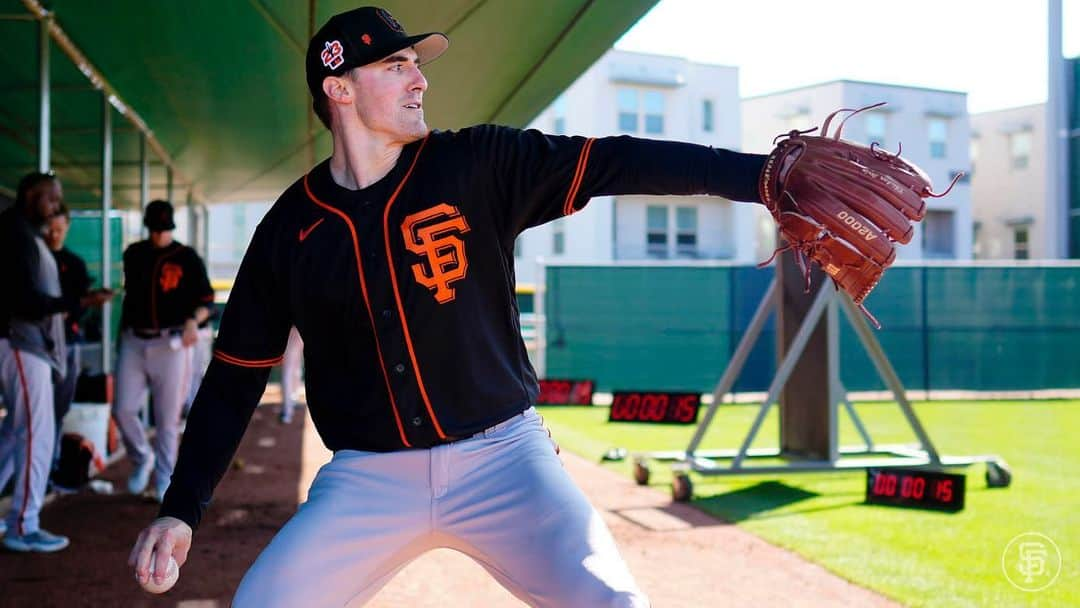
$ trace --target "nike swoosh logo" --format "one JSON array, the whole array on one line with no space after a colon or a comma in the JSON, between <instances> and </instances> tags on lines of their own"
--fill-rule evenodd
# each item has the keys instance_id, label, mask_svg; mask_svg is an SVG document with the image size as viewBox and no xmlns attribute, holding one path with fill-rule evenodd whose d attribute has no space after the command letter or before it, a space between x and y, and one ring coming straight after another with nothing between
<instances>
[{"instance_id":1,"label":"nike swoosh logo","mask_svg":"<svg viewBox=\"0 0 1080 608\"><path fill-rule=\"evenodd\" d=\"M317 221L307 229L301 229L299 233L299 241L302 242L309 236L312 231L316 228L323 222L325 218L322 218Z\"/></svg>"}]
</instances>

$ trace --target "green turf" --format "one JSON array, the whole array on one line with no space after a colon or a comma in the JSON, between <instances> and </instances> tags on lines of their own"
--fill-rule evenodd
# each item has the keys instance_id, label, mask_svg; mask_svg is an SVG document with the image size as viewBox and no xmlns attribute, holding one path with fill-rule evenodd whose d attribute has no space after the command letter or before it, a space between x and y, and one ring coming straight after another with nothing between
<instances>
[{"instance_id":1,"label":"green turf","mask_svg":"<svg viewBox=\"0 0 1080 608\"><path fill-rule=\"evenodd\" d=\"M998 454L1010 464L1014 477L1010 488L987 489L981 463L967 469L967 508L956 514L864 505L865 472L850 472L727 477L693 475L695 506L728 520L779 546L787 547L847 579L911 606L1080 606L1080 436L1080 401L1044 401L916 403L917 412L940 452L949 455ZM607 423L607 407L544 407L542 413L561 446L595 461L612 446L635 451L686 449L695 427ZM1010 585L1002 570L1002 555L1011 538L1030 530L1051 537L1063 556L1059 575L1051 586L1039 592L1023 592ZM701 449L738 448L757 411L756 406L728 405L719 410ZM871 403L856 406L875 443L893 443L914 441L896 404ZM753 447L776 447L777 421L773 407ZM652 463L650 485L668 492L671 475L667 463ZM841 443L858 444L858 433L845 415L841 420ZM631 466L628 460L605 465L630 477Z\"/></svg>"}]
</instances>

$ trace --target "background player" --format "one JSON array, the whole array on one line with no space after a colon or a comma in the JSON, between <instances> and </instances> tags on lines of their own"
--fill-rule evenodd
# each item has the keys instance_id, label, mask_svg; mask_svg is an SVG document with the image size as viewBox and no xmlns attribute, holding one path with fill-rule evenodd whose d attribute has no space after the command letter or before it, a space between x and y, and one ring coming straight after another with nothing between
<instances>
[{"instance_id":1,"label":"background player","mask_svg":"<svg viewBox=\"0 0 1080 608\"><path fill-rule=\"evenodd\" d=\"M64 312L79 307L99 306L112 297L108 290L96 290L80 297L62 295L57 265L43 237L45 223L58 212L63 196L61 183L53 174L31 173L20 180L14 206L0 214L0 284L6 285L6 296L0 300L0 385L9 411L0 428L0 462L10 459L14 466L15 482L11 508L5 520L3 544L10 550L48 552L61 550L70 544L68 539L40 528L39 517L53 460L55 438L54 383L67 375L67 350L64 329Z\"/></svg>"},{"instance_id":2,"label":"background player","mask_svg":"<svg viewBox=\"0 0 1080 608\"><path fill-rule=\"evenodd\" d=\"M198 340L198 325L207 320L213 295L204 264L194 250L174 240L173 207L166 200L155 200L148 204L144 214L144 224L150 232L149 238L131 245L124 252L124 296L121 318L114 415L134 469L128 481L128 489L133 495L145 492L153 472L155 500L161 501L169 482L176 459L181 411L191 375L191 347ZM154 421L157 429L152 452L139 413L145 401L148 384L152 398Z\"/></svg>"},{"instance_id":3,"label":"background player","mask_svg":"<svg viewBox=\"0 0 1080 608\"><path fill-rule=\"evenodd\" d=\"M221 323L215 354L189 418L179 462L158 519L140 534L129 560L144 581L154 552L160 578L170 554L182 565L214 487L224 473L294 324L304 339L309 414L334 457L317 475L304 505L276 536L244 577L234 601L236 606L338 606L371 598L399 568L428 549L447 545L472 556L516 596L535 606L647 606L602 519L567 474L533 406L539 387L521 338L514 292L513 244L521 230L579 211L593 196L609 194L711 194L755 202L764 157L687 144L620 137L593 139L554 136L489 125L452 132L429 132L422 111L427 82L418 67L445 51L448 39L437 33L409 36L386 10L367 7L334 16L309 42L306 73L316 112L333 134L333 154L286 191L258 227L240 269Z\"/></svg>"}]
</instances>

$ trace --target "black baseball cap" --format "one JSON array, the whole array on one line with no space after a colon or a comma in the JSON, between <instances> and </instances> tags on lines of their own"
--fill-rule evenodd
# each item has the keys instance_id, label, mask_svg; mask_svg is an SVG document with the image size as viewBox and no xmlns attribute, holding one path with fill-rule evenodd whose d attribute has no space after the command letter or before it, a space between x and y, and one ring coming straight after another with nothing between
<instances>
[{"instance_id":1,"label":"black baseball cap","mask_svg":"<svg viewBox=\"0 0 1080 608\"><path fill-rule=\"evenodd\" d=\"M419 64L425 64L439 57L448 48L449 40L444 33L432 32L409 36L401 25L387 10L376 7L361 7L334 16L318 30L309 43L306 55L306 75L311 95L316 99L322 97L322 81L329 76L339 76L354 68L375 62L405 48L413 47L419 57Z\"/></svg>"},{"instance_id":2,"label":"black baseball cap","mask_svg":"<svg viewBox=\"0 0 1080 608\"><path fill-rule=\"evenodd\" d=\"M143 223L151 232L157 232L175 229L175 224L173 218L174 210L172 205L168 201L162 200L154 200L149 203L145 209L144 214Z\"/></svg>"}]
</instances>

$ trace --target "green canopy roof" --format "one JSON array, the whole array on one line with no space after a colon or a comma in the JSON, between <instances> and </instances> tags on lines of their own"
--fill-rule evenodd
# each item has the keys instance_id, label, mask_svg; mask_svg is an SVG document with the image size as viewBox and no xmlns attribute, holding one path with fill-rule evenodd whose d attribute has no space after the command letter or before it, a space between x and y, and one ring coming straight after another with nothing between
<instances>
[{"instance_id":1,"label":"green canopy roof","mask_svg":"<svg viewBox=\"0 0 1080 608\"><path fill-rule=\"evenodd\" d=\"M39 109L38 55L41 5L46 4L70 47L50 43L51 115L51 164L64 179L66 199L76 208L100 205L103 94L70 60L66 50L76 48L116 94L115 107L131 108L151 132L150 198L166 196L167 171L153 151L155 144L174 164L175 198L182 200L190 189L196 200L208 202L272 199L316 161L329 153L329 135L310 111L303 70L303 51L311 32L332 15L358 5L338 0L102 0L94 3L83 0L0 0L0 36L7 51L0 56L0 191L10 195L21 175L37 168ZM579 75L654 4L655 0L442 0L409 2L382 2L410 32L443 31L451 38L450 51L424 70L431 86L424 100L429 126L446 130L486 121L523 126ZM113 110L113 206L138 206L141 130Z\"/></svg>"}]
</instances>

